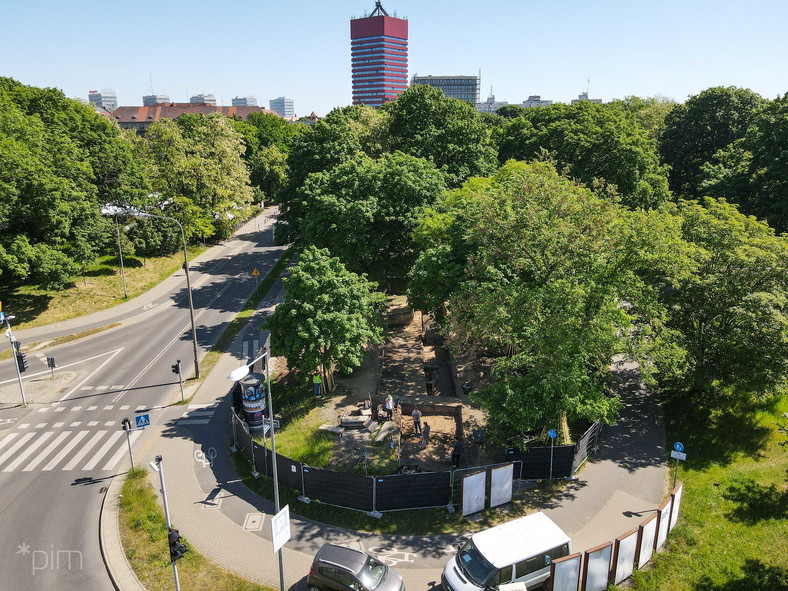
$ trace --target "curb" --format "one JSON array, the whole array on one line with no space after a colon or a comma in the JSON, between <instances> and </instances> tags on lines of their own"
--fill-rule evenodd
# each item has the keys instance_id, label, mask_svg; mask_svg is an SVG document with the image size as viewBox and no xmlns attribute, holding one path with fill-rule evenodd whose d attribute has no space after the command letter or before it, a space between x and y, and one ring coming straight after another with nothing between
<instances>
[{"instance_id":1,"label":"curb","mask_svg":"<svg viewBox=\"0 0 788 591\"><path fill-rule=\"evenodd\" d=\"M119 526L119 501L123 483L121 475L127 473L116 473L103 499L99 519L99 537L101 554L110 579L116 591L147 591L139 580L128 562L121 542Z\"/></svg>"}]
</instances>

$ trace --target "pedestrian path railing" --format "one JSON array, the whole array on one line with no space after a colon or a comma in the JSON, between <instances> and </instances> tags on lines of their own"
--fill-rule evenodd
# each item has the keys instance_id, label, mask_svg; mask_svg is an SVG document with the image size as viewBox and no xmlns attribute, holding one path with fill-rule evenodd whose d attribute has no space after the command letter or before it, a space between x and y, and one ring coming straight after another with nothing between
<instances>
[{"instance_id":1,"label":"pedestrian path railing","mask_svg":"<svg viewBox=\"0 0 788 591\"><path fill-rule=\"evenodd\" d=\"M530 481L570 477L578 460L577 445L549 448L530 448L527 452L507 453L506 462L460 469L434 472L420 472L386 475L364 475L315 467L277 454L276 463L279 482L299 492L303 501L315 500L330 505L371 513L462 505L462 483L465 476L486 471L490 482L493 468L512 464L512 488L515 495ZM233 411L233 444L242 451L256 473L272 476L273 457L270 448L255 441L245 422ZM590 431L583 436L586 440L580 453L584 454L582 462L593 447L589 443L596 436Z\"/></svg>"}]
</instances>

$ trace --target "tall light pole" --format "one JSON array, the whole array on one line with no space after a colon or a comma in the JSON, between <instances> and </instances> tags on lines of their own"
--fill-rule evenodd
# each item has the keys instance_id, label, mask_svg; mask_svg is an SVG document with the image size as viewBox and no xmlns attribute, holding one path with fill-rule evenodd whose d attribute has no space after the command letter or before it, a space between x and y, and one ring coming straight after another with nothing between
<instances>
[{"instance_id":1,"label":"tall light pole","mask_svg":"<svg viewBox=\"0 0 788 591\"><path fill-rule=\"evenodd\" d=\"M184 260L184 268L186 276L189 306L192 334L195 374L196 378L200 379L200 371L198 361L197 339L196 334L192 293L190 282L190 276L184 229L180 222L174 218L167 216L131 210L127 210L129 214L135 217L143 219L152 217L166 219L175 222L181 231Z\"/></svg>"},{"instance_id":2,"label":"tall light pole","mask_svg":"<svg viewBox=\"0 0 788 591\"><path fill-rule=\"evenodd\" d=\"M113 215L116 223L116 230L118 242L119 254L119 258L124 294L124 299L127 299L127 292L123 259L122 254L121 240L117 215L122 209L110 206L105 206L101 208L101 213L104 215Z\"/></svg>"},{"instance_id":3,"label":"tall light pole","mask_svg":"<svg viewBox=\"0 0 788 591\"><path fill-rule=\"evenodd\" d=\"M270 352L266 351L249 363L234 370L228 374L227 379L236 383L250 373L250 366L265 357L265 363L269 420L272 444L272 463L274 490L275 512L278 514L281 508L280 506L275 442L274 417L271 394L269 366ZM281 548L277 551L278 557L280 580L280 591L284 591L284 576L282 550ZM252 445L252 453L254 453L254 449Z\"/></svg>"},{"instance_id":4,"label":"tall light pole","mask_svg":"<svg viewBox=\"0 0 788 591\"><path fill-rule=\"evenodd\" d=\"M165 486L162 461L162 456L157 455L154 461L150 462L150 465L153 470L159 473L161 486L161 490L165 514L165 518L168 534L168 542L171 530L172 531ZM175 558L171 560L176 591L180 591L178 572Z\"/></svg>"},{"instance_id":5,"label":"tall light pole","mask_svg":"<svg viewBox=\"0 0 788 591\"><path fill-rule=\"evenodd\" d=\"M21 352L21 343L18 342L11 332L10 320L14 319L16 317L0 311L0 326L4 319L6 326L6 335L10 341L14 358L14 364L16 371L21 393L23 406L27 406L24 389L19 366L19 356Z\"/></svg>"}]
</instances>

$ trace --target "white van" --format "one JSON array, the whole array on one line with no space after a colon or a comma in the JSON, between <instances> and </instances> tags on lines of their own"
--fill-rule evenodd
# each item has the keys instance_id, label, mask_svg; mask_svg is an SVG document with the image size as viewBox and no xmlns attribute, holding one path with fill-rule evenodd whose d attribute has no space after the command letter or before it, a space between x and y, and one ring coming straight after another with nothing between
<instances>
[{"instance_id":1,"label":"white van","mask_svg":"<svg viewBox=\"0 0 788 591\"><path fill-rule=\"evenodd\" d=\"M552 560L571 554L571 542L568 536L541 511L474 534L449 561L445 567L441 579L443 591L483 591L509 583L524 583L529 590L540 587L549 577Z\"/></svg>"}]
</instances>

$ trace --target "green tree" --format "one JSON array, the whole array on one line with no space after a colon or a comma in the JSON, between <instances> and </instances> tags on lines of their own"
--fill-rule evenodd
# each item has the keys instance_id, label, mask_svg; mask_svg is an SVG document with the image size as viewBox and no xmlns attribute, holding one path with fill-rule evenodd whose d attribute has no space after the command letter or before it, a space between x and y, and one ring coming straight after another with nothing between
<instances>
[{"instance_id":1,"label":"green tree","mask_svg":"<svg viewBox=\"0 0 788 591\"><path fill-rule=\"evenodd\" d=\"M755 116L745 136L717 152L711 160L703 165L701 173L701 191L715 197L723 197L740 205L743 212L765 219L778 232L788 232L788 94L782 97L765 103Z\"/></svg>"},{"instance_id":2,"label":"green tree","mask_svg":"<svg viewBox=\"0 0 788 591\"><path fill-rule=\"evenodd\" d=\"M668 282L663 297L670 310L668 326L674 328L678 345L686 352L687 368L677 377L696 399L719 407L763 398L784 390L788 382L788 237L776 235L765 223L739 213L736 206L721 200L706 198L702 204L691 201L682 201L671 208L681 221L682 236L692 247L692 272L682 280Z\"/></svg>"},{"instance_id":3,"label":"green tree","mask_svg":"<svg viewBox=\"0 0 788 591\"><path fill-rule=\"evenodd\" d=\"M701 196L700 185L701 168L718 151L744 136L763 100L760 96L750 90L731 86L710 88L689 98L686 102L673 108L665 119L665 128L660 139L659 150L663 163L670 167L670 189L679 195L693 198Z\"/></svg>"},{"instance_id":4,"label":"green tree","mask_svg":"<svg viewBox=\"0 0 788 591\"><path fill-rule=\"evenodd\" d=\"M391 152L398 150L410 155L431 160L437 168L446 172L448 186L456 187L469 177L487 175L495 169L495 151L490 141L490 132L473 106L466 102L444 97L441 91L426 85L416 85L409 88L394 101L382 107L390 114L388 147Z\"/></svg>"},{"instance_id":5,"label":"green tree","mask_svg":"<svg viewBox=\"0 0 788 591\"><path fill-rule=\"evenodd\" d=\"M275 354L285 356L289 366L307 374L320 367L335 368L344 373L349 373L363 362L366 344L383 342L381 314L385 304L385 295L375 291L376 285L363 277L347 271L338 259L330 256L328 251L308 246L301 255L290 276L284 280L285 297L266 324L270 330Z\"/></svg>"},{"instance_id":6,"label":"green tree","mask_svg":"<svg viewBox=\"0 0 788 591\"><path fill-rule=\"evenodd\" d=\"M255 129L258 143L260 147L268 147L275 146L280 150L285 153L289 152L291 146L296 139L300 135L309 131L310 127L302 123L291 123L286 120L277 114L273 113L258 112L250 114L247 119L246 123Z\"/></svg>"},{"instance_id":7,"label":"green tree","mask_svg":"<svg viewBox=\"0 0 788 591\"><path fill-rule=\"evenodd\" d=\"M276 145L261 147L249 162L251 184L261 191L267 201L275 200L281 189L286 185L288 176L287 157Z\"/></svg>"},{"instance_id":8,"label":"green tree","mask_svg":"<svg viewBox=\"0 0 788 591\"><path fill-rule=\"evenodd\" d=\"M499 159L502 163L509 159L526 160L542 159L547 156L572 177L590 187L603 183L608 191L612 189L620 195L622 203L631 208L654 208L669 198L666 170L659 163L654 141L649 138L631 111L618 105L603 105L581 102L575 105L553 105L547 108L525 109L522 116L511 121L503 131L499 149Z\"/></svg>"},{"instance_id":9,"label":"green tree","mask_svg":"<svg viewBox=\"0 0 788 591\"><path fill-rule=\"evenodd\" d=\"M397 152L375 160L363 155L323 172L310 175L298 193L299 209L306 213L300 223L303 243L328 249L353 271L367 274L375 280L390 283L404 277L416 257L416 245L411 237L420 208L433 204L445 189L443 175L428 161Z\"/></svg>"},{"instance_id":10,"label":"green tree","mask_svg":"<svg viewBox=\"0 0 788 591\"><path fill-rule=\"evenodd\" d=\"M642 274L677 265L678 225L667 215L658 212L632 211L602 199L558 174L548 163L508 163L490 179L476 179L426 215L419 227L420 240L434 245L424 251L411 274L414 288L408 299L440 306L442 297L448 312L441 327L455 348L482 352L493 359L494 384L478 393L478 400L490 416L491 439L501 443L516 443L525 433L559 421L563 415L606 421L614 419L619 405L617 399L608 395L610 361L615 353L627 353L641 362L647 375L656 366L651 353L663 339L658 321L660 308L650 281ZM448 277L427 281L428 269L445 269Z\"/></svg>"}]
</instances>

